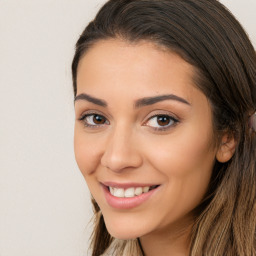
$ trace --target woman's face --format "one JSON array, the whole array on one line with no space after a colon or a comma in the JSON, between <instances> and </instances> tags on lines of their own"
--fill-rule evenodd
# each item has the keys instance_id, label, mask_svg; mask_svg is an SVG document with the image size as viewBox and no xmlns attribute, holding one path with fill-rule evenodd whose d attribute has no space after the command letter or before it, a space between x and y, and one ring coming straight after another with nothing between
<instances>
[{"instance_id":1,"label":"woman's face","mask_svg":"<svg viewBox=\"0 0 256 256\"><path fill-rule=\"evenodd\" d=\"M177 55L160 49L148 42L132 44L115 39L97 42L81 60L78 67L77 84L77 94L75 102L76 119L74 144L76 160L92 194L101 209L108 230L112 236L122 239L141 237L150 234L165 232L181 228L191 216L191 211L200 203L206 192L210 179L216 152L211 143L213 138L211 109L209 103L203 93L196 88L193 79L194 72L193 67Z\"/></svg>"}]
</instances>

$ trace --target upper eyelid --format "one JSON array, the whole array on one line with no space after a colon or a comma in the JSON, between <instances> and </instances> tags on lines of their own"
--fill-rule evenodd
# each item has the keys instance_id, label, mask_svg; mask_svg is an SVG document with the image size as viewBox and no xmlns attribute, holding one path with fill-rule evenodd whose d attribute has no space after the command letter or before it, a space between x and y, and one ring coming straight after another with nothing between
<instances>
[{"instance_id":1,"label":"upper eyelid","mask_svg":"<svg viewBox=\"0 0 256 256\"><path fill-rule=\"evenodd\" d=\"M156 110L154 111L153 111L149 114L146 116L144 123L148 121L150 119L154 117L163 115L164 116L168 116L173 119L177 121L181 120L180 119L178 116L173 113L169 111L161 110Z\"/></svg>"},{"instance_id":2,"label":"upper eyelid","mask_svg":"<svg viewBox=\"0 0 256 256\"><path fill-rule=\"evenodd\" d=\"M93 116L96 115L101 116L107 120L108 122L108 120L104 115L96 113L84 113L86 114L82 114L80 118L79 117L80 120L85 118L89 116Z\"/></svg>"},{"instance_id":3,"label":"upper eyelid","mask_svg":"<svg viewBox=\"0 0 256 256\"><path fill-rule=\"evenodd\" d=\"M148 117L147 121L148 120L155 117L162 116L167 116L171 118L172 119L177 120L179 119L173 116L174 115L166 114L155 114L153 115L149 117Z\"/></svg>"},{"instance_id":4,"label":"upper eyelid","mask_svg":"<svg viewBox=\"0 0 256 256\"><path fill-rule=\"evenodd\" d=\"M179 121L182 119L175 114L174 113L167 110L166 110L157 109L152 111L144 117L142 123L144 124L149 121L149 119L154 117L164 115L168 116L173 119L177 121ZM107 119L109 123L112 117L111 116L101 112L100 110L90 109L91 110L86 110L81 113L78 117L77 119L80 120L84 118L85 116L94 115L92 114L98 115L100 115Z\"/></svg>"},{"instance_id":5,"label":"upper eyelid","mask_svg":"<svg viewBox=\"0 0 256 256\"><path fill-rule=\"evenodd\" d=\"M149 123L151 119L162 115L160 114L156 115L152 115L154 116L148 118L147 121L143 123L143 126L148 126L150 125L146 125ZM169 115L165 115L167 114L161 116L167 116L175 123L179 123L180 121L176 118L174 118L173 116ZM170 127L174 125L169 125L169 124L165 127ZM165 126L163 126L162 128L163 130Z\"/></svg>"},{"instance_id":6,"label":"upper eyelid","mask_svg":"<svg viewBox=\"0 0 256 256\"><path fill-rule=\"evenodd\" d=\"M86 116L93 115L98 115L102 116L108 120L109 120L108 116L101 112L102 111L94 110L85 110L87 111L83 111L78 117L78 120L80 120Z\"/></svg>"},{"instance_id":7,"label":"upper eyelid","mask_svg":"<svg viewBox=\"0 0 256 256\"><path fill-rule=\"evenodd\" d=\"M82 114L80 118L78 120L84 123L84 127L85 126L93 128L96 128L100 126L106 125L106 123L102 124L97 124L93 125L86 123L88 122L84 120L89 116L97 115L102 116L106 119L107 125L111 124L110 123L108 119L104 116L96 113L84 113L86 114Z\"/></svg>"}]
</instances>

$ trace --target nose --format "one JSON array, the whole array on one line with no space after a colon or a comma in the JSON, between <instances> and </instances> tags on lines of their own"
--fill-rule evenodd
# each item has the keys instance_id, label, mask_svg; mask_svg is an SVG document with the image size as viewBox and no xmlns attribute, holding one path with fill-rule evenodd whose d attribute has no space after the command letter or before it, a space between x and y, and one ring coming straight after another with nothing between
<instances>
[{"instance_id":1,"label":"nose","mask_svg":"<svg viewBox=\"0 0 256 256\"><path fill-rule=\"evenodd\" d=\"M101 164L105 167L115 172L121 172L121 170L138 168L142 163L143 160L141 155L139 152L139 146L136 142L136 139L132 131L128 131L124 128L117 128L111 132L106 142L105 150L102 156L101 160Z\"/></svg>"}]
</instances>

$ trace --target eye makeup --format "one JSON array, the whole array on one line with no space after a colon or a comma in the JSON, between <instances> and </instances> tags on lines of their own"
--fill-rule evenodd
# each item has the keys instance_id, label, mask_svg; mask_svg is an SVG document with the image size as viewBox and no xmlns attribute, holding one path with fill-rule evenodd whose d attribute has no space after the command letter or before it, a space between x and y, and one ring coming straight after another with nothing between
<instances>
[{"instance_id":1,"label":"eye makeup","mask_svg":"<svg viewBox=\"0 0 256 256\"><path fill-rule=\"evenodd\" d=\"M168 112L164 111L159 111L158 113L154 113L150 115L149 116L145 122L143 122L142 126L147 126L152 129L156 131L165 131L172 128L178 124L180 122L179 119ZM110 123L108 119L102 114L97 112L98 111L87 111L80 116L78 120L82 122L84 126L84 127L93 129L103 127L101 126L109 125Z\"/></svg>"},{"instance_id":2,"label":"eye makeup","mask_svg":"<svg viewBox=\"0 0 256 256\"><path fill-rule=\"evenodd\" d=\"M180 120L178 120L172 116L165 114L157 114L152 116L148 119L148 120L144 125L152 128L156 131L165 131L175 126L179 121Z\"/></svg>"},{"instance_id":3,"label":"eye makeup","mask_svg":"<svg viewBox=\"0 0 256 256\"><path fill-rule=\"evenodd\" d=\"M109 125L110 123L106 117L100 113L99 113L96 111L87 111L85 112L77 119L83 123L84 127L93 128L97 128L101 127L105 125Z\"/></svg>"}]
</instances>

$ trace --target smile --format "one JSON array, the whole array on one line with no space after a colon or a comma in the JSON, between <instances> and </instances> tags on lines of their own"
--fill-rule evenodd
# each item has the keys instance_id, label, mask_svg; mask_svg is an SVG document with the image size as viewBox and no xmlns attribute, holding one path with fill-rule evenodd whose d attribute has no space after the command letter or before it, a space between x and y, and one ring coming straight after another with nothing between
<instances>
[{"instance_id":1,"label":"smile","mask_svg":"<svg viewBox=\"0 0 256 256\"><path fill-rule=\"evenodd\" d=\"M111 208L122 209L128 209L140 206L142 204L147 201L158 191L161 186L159 185L154 185L144 184L146 185L138 184L123 184L109 183L105 183L100 185L102 185L102 186L106 201Z\"/></svg>"},{"instance_id":2,"label":"smile","mask_svg":"<svg viewBox=\"0 0 256 256\"><path fill-rule=\"evenodd\" d=\"M146 193L157 187L157 185L153 185L155 186L136 187L132 187L124 189L125 188L117 188L109 186L108 188L112 196L113 195L114 197L123 198L129 198L141 195L141 194Z\"/></svg>"}]
</instances>

